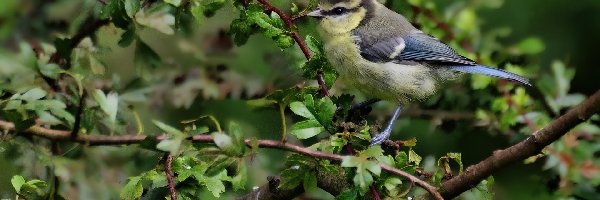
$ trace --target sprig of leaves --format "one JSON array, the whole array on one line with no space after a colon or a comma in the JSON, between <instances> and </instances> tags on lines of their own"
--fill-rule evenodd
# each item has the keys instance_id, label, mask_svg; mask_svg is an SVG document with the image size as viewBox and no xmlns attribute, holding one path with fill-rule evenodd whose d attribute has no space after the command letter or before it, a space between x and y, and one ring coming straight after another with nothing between
<instances>
[{"instance_id":1,"label":"sprig of leaves","mask_svg":"<svg viewBox=\"0 0 600 200\"><path fill-rule=\"evenodd\" d=\"M315 101L312 95L308 94L304 96L304 101L300 102L298 101L290 103L290 109L296 114L305 118L306 120L298 122L293 125L291 129L291 134L295 135L298 139L305 139L313 137L317 135L322 132L327 131L331 128L332 120L336 110L336 107L333 103L329 97L324 97Z\"/></svg>"}]
</instances>

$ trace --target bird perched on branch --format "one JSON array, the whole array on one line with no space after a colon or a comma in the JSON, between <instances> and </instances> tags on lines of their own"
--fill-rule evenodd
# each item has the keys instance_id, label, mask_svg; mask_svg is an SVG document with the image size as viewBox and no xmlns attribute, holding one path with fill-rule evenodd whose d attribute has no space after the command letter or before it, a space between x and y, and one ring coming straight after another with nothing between
<instances>
[{"instance_id":1,"label":"bird perched on branch","mask_svg":"<svg viewBox=\"0 0 600 200\"><path fill-rule=\"evenodd\" d=\"M387 8L376 0L321 0L317 10L311 12L307 15L317 19L319 26L318 30L324 42L325 53L327 58L339 74L341 79L366 94L375 98L395 102L398 106L390 120L381 132L372 138L371 145L380 144L389 138L394 121L398 118L403 106L415 101L421 101L434 94L444 81L455 79L462 73L479 74L511 80L526 85L530 85L527 79L515 74L502 70L480 65L473 61L458 54L451 48L434 37L428 35L417 29L403 16Z\"/></svg>"}]
</instances>

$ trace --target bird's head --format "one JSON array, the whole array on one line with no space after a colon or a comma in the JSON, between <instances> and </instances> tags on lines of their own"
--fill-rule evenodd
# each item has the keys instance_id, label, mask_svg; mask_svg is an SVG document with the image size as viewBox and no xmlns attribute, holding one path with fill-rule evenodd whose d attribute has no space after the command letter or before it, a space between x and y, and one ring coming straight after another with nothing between
<instances>
[{"instance_id":1,"label":"bird's head","mask_svg":"<svg viewBox=\"0 0 600 200\"><path fill-rule=\"evenodd\" d=\"M367 16L368 10L373 0L320 0L318 8L307 15L317 19L319 23L321 34L331 35L331 36L350 32L360 25L361 21Z\"/></svg>"}]
</instances>

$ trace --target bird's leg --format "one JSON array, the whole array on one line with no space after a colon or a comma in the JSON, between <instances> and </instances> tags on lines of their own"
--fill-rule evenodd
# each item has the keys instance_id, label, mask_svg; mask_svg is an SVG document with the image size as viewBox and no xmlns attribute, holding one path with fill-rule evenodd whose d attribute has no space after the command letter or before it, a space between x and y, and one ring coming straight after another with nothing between
<instances>
[{"instance_id":1,"label":"bird's leg","mask_svg":"<svg viewBox=\"0 0 600 200\"><path fill-rule=\"evenodd\" d=\"M371 146L376 145L382 144L385 141L390 137L393 125L399 116L401 112L402 108L401 106L398 106L395 110L390 120L384 129L379 133L372 138L371 142Z\"/></svg>"}]
</instances>

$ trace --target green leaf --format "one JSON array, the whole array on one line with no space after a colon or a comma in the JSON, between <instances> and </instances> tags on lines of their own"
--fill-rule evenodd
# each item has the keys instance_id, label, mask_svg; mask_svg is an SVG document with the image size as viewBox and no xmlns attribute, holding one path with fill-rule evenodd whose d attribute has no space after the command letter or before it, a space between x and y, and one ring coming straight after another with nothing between
<instances>
[{"instance_id":1,"label":"green leaf","mask_svg":"<svg viewBox=\"0 0 600 200\"><path fill-rule=\"evenodd\" d=\"M24 131L35 125L35 119L31 118L18 112L4 112L3 115L7 120L14 123L16 132L17 131Z\"/></svg>"},{"instance_id":2,"label":"green leaf","mask_svg":"<svg viewBox=\"0 0 600 200\"><path fill-rule=\"evenodd\" d=\"M41 74L42 73L45 76L49 77L53 79L57 79L60 74L62 70L58 64L52 63L48 63L39 69Z\"/></svg>"},{"instance_id":3,"label":"green leaf","mask_svg":"<svg viewBox=\"0 0 600 200\"><path fill-rule=\"evenodd\" d=\"M134 200L140 198L143 192L143 188L141 180L141 177L137 176L135 177L131 177L127 183L122 189L120 194L120 198L126 200Z\"/></svg>"},{"instance_id":4,"label":"green leaf","mask_svg":"<svg viewBox=\"0 0 600 200\"><path fill-rule=\"evenodd\" d=\"M183 0L164 0L164 2L168 3L176 7L179 7L181 5L182 1Z\"/></svg>"},{"instance_id":5,"label":"green leaf","mask_svg":"<svg viewBox=\"0 0 600 200\"><path fill-rule=\"evenodd\" d=\"M105 68L106 68L102 62L96 58L91 54L88 54L88 58L89 64L93 74L98 75L103 75L105 72Z\"/></svg>"},{"instance_id":6,"label":"green leaf","mask_svg":"<svg viewBox=\"0 0 600 200\"><path fill-rule=\"evenodd\" d=\"M183 135L183 132L178 129L168 125L162 122L156 120L152 120L153 124L163 131L167 133L167 134L178 135Z\"/></svg>"},{"instance_id":7,"label":"green leaf","mask_svg":"<svg viewBox=\"0 0 600 200\"><path fill-rule=\"evenodd\" d=\"M372 146L368 148L369 149L363 151L359 153L361 157L374 158L380 156L383 154L383 151L380 145L375 145L377 146Z\"/></svg>"},{"instance_id":8,"label":"green leaf","mask_svg":"<svg viewBox=\"0 0 600 200\"><path fill-rule=\"evenodd\" d=\"M238 46L244 45L245 44L252 33L252 25L243 17L241 17L241 18L233 20L230 26L229 36L231 34L234 38L234 43Z\"/></svg>"},{"instance_id":9,"label":"green leaf","mask_svg":"<svg viewBox=\"0 0 600 200\"><path fill-rule=\"evenodd\" d=\"M310 119L315 119L315 116L309 110L304 103L300 102L293 102L289 104L290 108L292 111L294 113L300 116Z\"/></svg>"},{"instance_id":10,"label":"green leaf","mask_svg":"<svg viewBox=\"0 0 600 200\"><path fill-rule=\"evenodd\" d=\"M19 99L27 101L33 101L41 99L47 95L47 92L43 90L40 88L34 88L29 90L20 96Z\"/></svg>"},{"instance_id":11,"label":"green leaf","mask_svg":"<svg viewBox=\"0 0 600 200\"><path fill-rule=\"evenodd\" d=\"M213 134L212 132L213 139L215 143L218 147L229 155L234 156L239 156L243 155L244 144L243 142L235 141L228 135L223 133L215 132Z\"/></svg>"},{"instance_id":12,"label":"green leaf","mask_svg":"<svg viewBox=\"0 0 600 200\"><path fill-rule=\"evenodd\" d=\"M135 26L130 26L121 36L120 40L118 41L118 45L122 47L126 47L130 46L133 41L137 38ZM132 1L136 1L138 0L134 0Z\"/></svg>"},{"instance_id":13,"label":"green leaf","mask_svg":"<svg viewBox=\"0 0 600 200\"><path fill-rule=\"evenodd\" d=\"M349 189L345 190L337 196L336 195L335 200L354 200L358 199L358 192L356 190L352 189Z\"/></svg>"},{"instance_id":14,"label":"green leaf","mask_svg":"<svg viewBox=\"0 0 600 200\"><path fill-rule=\"evenodd\" d=\"M247 173L247 167L245 163L239 161L237 169L237 174L233 177L231 182L234 190L236 191L238 190L242 190L245 188L247 181L248 176Z\"/></svg>"},{"instance_id":15,"label":"green leaf","mask_svg":"<svg viewBox=\"0 0 600 200\"><path fill-rule=\"evenodd\" d=\"M181 145L183 141L180 137L173 137L175 138L170 138L162 140L162 141L157 144L156 148L163 151L169 152L173 155L176 155L181 147Z\"/></svg>"},{"instance_id":16,"label":"green leaf","mask_svg":"<svg viewBox=\"0 0 600 200\"><path fill-rule=\"evenodd\" d=\"M408 140L404 141L403 142L403 146L408 147L415 147L417 145L417 141L416 137L414 137Z\"/></svg>"},{"instance_id":17,"label":"green leaf","mask_svg":"<svg viewBox=\"0 0 600 200\"><path fill-rule=\"evenodd\" d=\"M201 25L203 22L205 17L204 14L204 8L200 3L196 2L192 3L190 10L191 13L198 25Z\"/></svg>"},{"instance_id":18,"label":"green leaf","mask_svg":"<svg viewBox=\"0 0 600 200\"><path fill-rule=\"evenodd\" d=\"M373 183L373 178L371 174L367 171L363 169L357 169L356 175L355 175L353 179L354 185L359 187L360 189L361 194L363 194L367 192L369 186Z\"/></svg>"},{"instance_id":19,"label":"green leaf","mask_svg":"<svg viewBox=\"0 0 600 200\"><path fill-rule=\"evenodd\" d=\"M216 11L220 9L225 5L226 1L227 0L203 0L202 3L202 4L204 8L204 12L203 10L204 16L210 17L213 16L216 12Z\"/></svg>"},{"instance_id":20,"label":"green leaf","mask_svg":"<svg viewBox=\"0 0 600 200\"><path fill-rule=\"evenodd\" d=\"M422 159L421 156L420 156L415 152L411 149L409 152L408 157L408 162L411 162L418 166L420 163Z\"/></svg>"},{"instance_id":21,"label":"green leaf","mask_svg":"<svg viewBox=\"0 0 600 200\"><path fill-rule=\"evenodd\" d=\"M181 160L179 157L173 165L173 168L174 172L178 174L177 179L180 183L190 177L192 177L195 179L202 179L204 176L209 167L209 164L202 162L198 164L191 162L190 163L191 159L187 158L182 158Z\"/></svg>"},{"instance_id":22,"label":"green leaf","mask_svg":"<svg viewBox=\"0 0 600 200\"><path fill-rule=\"evenodd\" d=\"M206 177L201 180L198 180L204 185L205 185L208 190L212 193L214 197L219 198L221 193L225 192L225 187L223 183L223 180L227 180L228 179L226 170L223 170L222 172L214 176L210 177Z\"/></svg>"},{"instance_id":23,"label":"green leaf","mask_svg":"<svg viewBox=\"0 0 600 200\"><path fill-rule=\"evenodd\" d=\"M98 89L96 89L92 95L102 110L106 114L109 116L109 120L113 123L117 122L116 121L116 117L118 109L118 94L113 92L111 92L107 95L103 94L105 93Z\"/></svg>"},{"instance_id":24,"label":"green leaf","mask_svg":"<svg viewBox=\"0 0 600 200\"><path fill-rule=\"evenodd\" d=\"M55 116L65 120L66 121L68 125L70 125L74 124L75 120L74 116L70 113L68 112L64 109L54 107L50 109L50 112Z\"/></svg>"},{"instance_id":25,"label":"green leaf","mask_svg":"<svg viewBox=\"0 0 600 200\"><path fill-rule=\"evenodd\" d=\"M341 167L354 167L358 166L361 162L361 161L358 157L354 156L344 156L342 160Z\"/></svg>"},{"instance_id":26,"label":"green leaf","mask_svg":"<svg viewBox=\"0 0 600 200\"><path fill-rule=\"evenodd\" d=\"M296 187L301 184L304 179L304 175L306 171L306 167L301 165L295 165L283 170L281 173L281 182L279 186L280 188L287 189L291 189Z\"/></svg>"},{"instance_id":27,"label":"green leaf","mask_svg":"<svg viewBox=\"0 0 600 200\"><path fill-rule=\"evenodd\" d=\"M11 183L13 187L18 194L19 192L20 194L21 188L26 182L25 180L22 176L18 175L14 175L11 179Z\"/></svg>"},{"instance_id":28,"label":"green leaf","mask_svg":"<svg viewBox=\"0 0 600 200\"><path fill-rule=\"evenodd\" d=\"M312 137L326 130L328 126L332 123L333 116L335 113L336 107L331 100L327 97L321 98L316 103L311 95L305 95L303 102L294 102L290 103L290 109L296 114L304 117L308 119L304 121L299 122L293 125L291 129L291 133L300 139L304 139Z\"/></svg>"},{"instance_id":29,"label":"green leaf","mask_svg":"<svg viewBox=\"0 0 600 200\"><path fill-rule=\"evenodd\" d=\"M323 43L318 40L312 36L311 35L307 35L305 40L307 45L312 53L315 54L322 54L324 51Z\"/></svg>"},{"instance_id":30,"label":"green leaf","mask_svg":"<svg viewBox=\"0 0 600 200\"><path fill-rule=\"evenodd\" d=\"M138 0L125 0L124 3L124 8L128 17L131 18L133 18L136 12L137 13L139 11L140 7L140 1Z\"/></svg>"},{"instance_id":31,"label":"green leaf","mask_svg":"<svg viewBox=\"0 0 600 200\"><path fill-rule=\"evenodd\" d=\"M120 1L109 1L107 5L106 3L105 7L104 5L100 11L100 18L105 19L109 18L113 13L117 12L119 4Z\"/></svg>"},{"instance_id":32,"label":"green leaf","mask_svg":"<svg viewBox=\"0 0 600 200\"><path fill-rule=\"evenodd\" d=\"M480 197L479 195L478 199L487 200L492 200L494 196L493 188L494 182L494 178L491 176L490 175L487 179L483 180L474 188L471 190L476 190L480 192Z\"/></svg>"},{"instance_id":33,"label":"green leaf","mask_svg":"<svg viewBox=\"0 0 600 200\"><path fill-rule=\"evenodd\" d=\"M299 139L307 139L315 136L325 131L325 129L318 121L314 120L305 120L292 125L291 129L291 133Z\"/></svg>"},{"instance_id":34,"label":"green leaf","mask_svg":"<svg viewBox=\"0 0 600 200\"><path fill-rule=\"evenodd\" d=\"M381 172L381 168L379 164L377 162L369 161L368 162L364 162L364 167L375 175L379 176Z\"/></svg>"},{"instance_id":35,"label":"green leaf","mask_svg":"<svg viewBox=\"0 0 600 200\"><path fill-rule=\"evenodd\" d=\"M233 144L237 146L240 153L245 149L245 140L244 136L243 131L240 125L234 122L230 122L229 127L229 133L232 137L233 141Z\"/></svg>"},{"instance_id":36,"label":"green leaf","mask_svg":"<svg viewBox=\"0 0 600 200\"><path fill-rule=\"evenodd\" d=\"M365 194L369 187L373 182L373 178L371 174L379 176L381 172L381 168L377 162L370 160L370 158L379 157L383 156L382 152L383 152L380 146L373 146L366 150L359 152L357 156L344 156L342 160L341 167L356 167L356 174L353 179L354 185L359 187L361 194Z\"/></svg>"},{"instance_id":37,"label":"green leaf","mask_svg":"<svg viewBox=\"0 0 600 200\"><path fill-rule=\"evenodd\" d=\"M316 116L320 123L325 127L331 124L337 108L333 103L329 97L325 97L320 99L317 103L315 113L317 114Z\"/></svg>"},{"instance_id":38,"label":"green leaf","mask_svg":"<svg viewBox=\"0 0 600 200\"><path fill-rule=\"evenodd\" d=\"M317 175L313 172L311 173L305 173L303 179L303 186L306 191L312 191L316 189L317 189Z\"/></svg>"},{"instance_id":39,"label":"green leaf","mask_svg":"<svg viewBox=\"0 0 600 200\"><path fill-rule=\"evenodd\" d=\"M173 155L174 155L178 154L182 144L186 137L184 133L181 131L173 127L163 123L159 121L153 120L152 122L160 129L168 134L168 137L157 144L156 148L163 151L169 152Z\"/></svg>"},{"instance_id":40,"label":"green leaf","mask_svg":"<svg viewBox=\"0 0 600 200\"><path fill-rule=\"evenodd\" d=\"M215 143L219 148L224 149L231 148L232 144L232 138L227 135L223 133L217 132L213 133L212 132L213 139Z\"/></svg>"},{"instance_id":41,"label":"green leaf","mask_svg":"<svg viewBox=\"0 0 600 200\"><path fill-rule=\"evenodd\" d=\"M459 174L463 172L463 167L464 167L462 162L461 153L447 153L447 156L456 162L459 166Z\"/></svg>"},{"instance_id":42,"label":"green leaf","mask_svg":"<svg viewBox=\"0 0 600 200\"><path fill-rule=\"evenodd\" d=\"M396 189L398 185L402 184L402 180L396 177L390 177L386 179L384 183L384 187L389 191L392 191Z\"/></svg>"}]
</instances>

